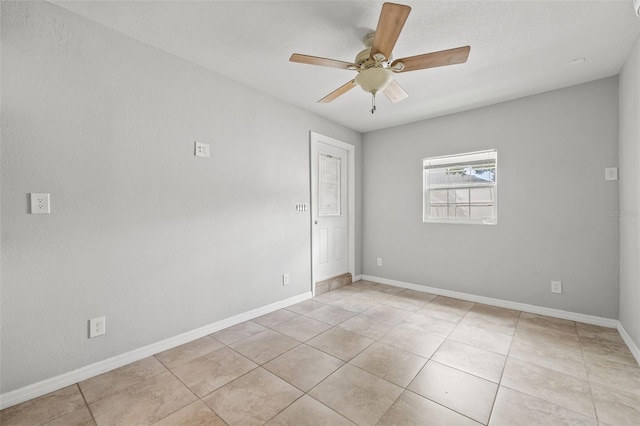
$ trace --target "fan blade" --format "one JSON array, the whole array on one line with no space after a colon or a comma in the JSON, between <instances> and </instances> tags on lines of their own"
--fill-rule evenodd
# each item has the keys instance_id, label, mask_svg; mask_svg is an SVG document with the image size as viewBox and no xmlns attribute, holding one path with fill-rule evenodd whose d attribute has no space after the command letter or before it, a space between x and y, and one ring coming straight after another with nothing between
<instances>
[{"instance_id":1,"label":"fan blade","mask_svg":"<svg viewBox=\"0 0 640 426\"><path fill-rule=\"evenodd\" d=\"M392 3L384 3L381 12L377 26L371 52L371 57L377 53L382 53L386 59L390 58L393 49L411 10L409 6Z\"/></svg>"},{"instance_id":2,"label":"fan blade","mask_svg":"<svg viewBox=\"0 0 640 426\"><path fill-rule=\"evenodd\" d=\"M390 101L394 103L400 102L408 97L408 95L404 89L398 84L396 80L392 80L388 85L383 92Z\"/></svg>"},{"instance_id":3,"label":"fan blade","mask_svg":"<svg viewBox=\"0 0 640 426\"><path fill-rule=\"evenodd\" d=\"M295 62L313 65L338 68L343 69L349 69L349 67L355 66L354 64L342 61L312 56L294 53L291 56L289 60L292 62Z\"/></svg>"},{"instance_id":4,"label":"fan blade","mask_svg":"<svg viewBox=\"0 0 640 426\"><path fill-rule=\"evenodd\" d=\"M462 47L419 55L395 60L391 65L391 69L395 65L400 62L404 63L404 68L400 71L396 72L405 72L436 67L458 64L466 62L470 51L470 45Z\"/></svg>"},{"instance_id":5,"label":"fan blade","mask_svg":"<svg viewBox=\"0 0 640 426\"><path fill-rule=\"evenodd\" d=\"M355 80L352 80L337 89L318 101L318 103L328 103L332 101L356 86Z\"/></svg>"}]
</instances>

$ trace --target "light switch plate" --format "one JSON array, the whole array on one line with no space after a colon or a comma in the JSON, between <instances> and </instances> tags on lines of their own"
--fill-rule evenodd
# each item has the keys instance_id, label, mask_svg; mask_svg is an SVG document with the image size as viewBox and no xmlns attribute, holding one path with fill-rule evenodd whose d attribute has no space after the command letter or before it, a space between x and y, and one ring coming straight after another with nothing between
<instances>
[{"instance_id":1,"label":"light switch plate","mask_svg":"<svg viewBox=\"0 0 640 426\"><path fill-rule=\"evenodd\" d=\"M616 167L612 167L608 168L605 168L605 180L610 181L614 181L618 180L618 168Z\"/></svg>"},{"instance_id":2,"label":"light switch plate","mask_svg":"<svg viewBox=\"0 0 640 426\"><path fill-rule=\"evenodd\" d=\"M50 214L50 193L30 193L30 214Z\"/></svg>"}]
</instances>

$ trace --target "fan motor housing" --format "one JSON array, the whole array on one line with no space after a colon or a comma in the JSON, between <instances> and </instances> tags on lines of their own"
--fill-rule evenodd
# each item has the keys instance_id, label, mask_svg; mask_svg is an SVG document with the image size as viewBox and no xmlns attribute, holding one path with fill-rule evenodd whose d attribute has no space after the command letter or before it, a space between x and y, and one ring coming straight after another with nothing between
<instances>
[{"instance_id":1,"label":"fan motor housing","mask_svg":"<svg viewBox=\"0 0 640 426\"><path fill-rule=\"evenodd\" d=\"M362 40L364 45L365 45L365 49L359 52L355 58L354 63L362 70L372 68L374 67L379 68L388 68L392 58L377 58L373 58L371 54L372 46L373 42L375 38L375 31L364 36ZM375 56L379 55L382 57L382 55L378 54Z\"/></svg>"},{"instance_id":2,"label":"fan motor housing","mask_svg":"<svg viewBox=\"0 0 640 426\"><path fill-rule=\"evenodd\" d=\"M371 47L369 47L359 52L355 59L354 63L360 67L361 69L365 69L371 67L371 65L375 65L375 61L370 57ZM368 62L372 62L369 65Z\"/></svg>"}]
</instances>

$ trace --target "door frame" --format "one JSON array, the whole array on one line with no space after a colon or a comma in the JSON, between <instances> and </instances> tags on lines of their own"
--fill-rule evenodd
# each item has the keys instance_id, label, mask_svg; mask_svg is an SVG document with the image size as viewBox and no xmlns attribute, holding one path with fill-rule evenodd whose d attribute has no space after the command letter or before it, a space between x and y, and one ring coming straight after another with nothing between
<instances>
[{"instance_id":1,"label":"door frame","mask_svg":"<svg viewBox=\"0 0 640 426\"><path fill-rule=\"evenodd\" d=\"M346 150L348 155L347 164L347 194L348 200L347 204L348 212L347 224L348 228L348 244L347 248L348 252L348 272L355 277L355 146L310 130L309 155L309 179L311 212L313 212L313 205L317 199L317 188L313 188L313 178L311 174L311 162L314 161L314 144L318 142ZM313 251L315 246L314 217L310 213L311 245L311 290L314 297L315 291L316 273L314 265L314 258Z\"/></svg>"}]
</instances>

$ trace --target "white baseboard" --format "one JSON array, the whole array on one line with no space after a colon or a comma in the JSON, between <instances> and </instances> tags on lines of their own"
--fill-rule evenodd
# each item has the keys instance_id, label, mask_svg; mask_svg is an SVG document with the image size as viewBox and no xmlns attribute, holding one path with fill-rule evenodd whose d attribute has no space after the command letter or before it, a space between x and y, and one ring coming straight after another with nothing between
<instances>
[{"instance_id":1,"label":"white baseboard","mask_svg":"<svg viewBox=\"0 0 640 426\"><path fill-rule=\"evenodd\" d=\"M479 303L543 315L611 328L619 328L619 320L594 316L538 306L498 299L485 297L466 293L436 288L366 275L361 275L362 279L375 282L403 288L466 300Z\"/></svg>"},{"instance_id":2,"label":"white baseboard","mask_svg":"<svg viewBox=\"0 0 640 426\"><path fill-rule=\"evenodd\" d=\"M356 275L358 276L353 276L352 278L352 282L356 282L362 280L362 275Z\"/></svg>"},{"instance_id":3,"label":"white baseboard","mask_svg":"<svg viewBox=\"0 0 640 426\"><path fill-rule=\"evenodd\" d=\"M248 311L181 334L96 363L85 366L80 368L0 395L0 410L20 403L46 394L142 359L203 337L226 328L252 319L311 298L311 291L306 293Z\"/></svg>"},{"instance_id":4,"label":"white baseboard","mask_svg":"<svg viewBox=\"0 0 640 426\"><path fill-rule=\"evenodd\" d=\"M640 365L640 350L634 341L633 341L624 328L621 323L618 323L617 329L627 346L638 363Z\"/></svg>"}]
</instances>

